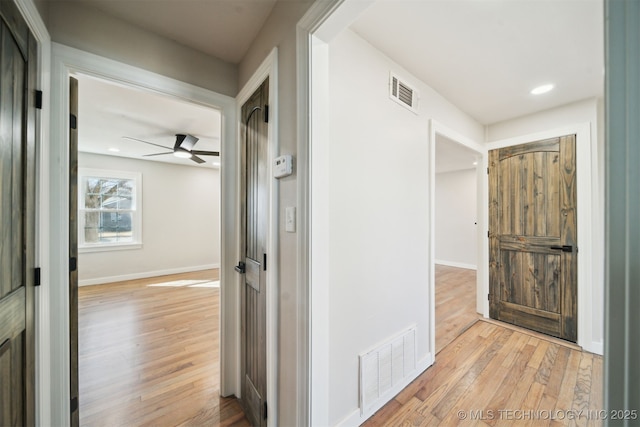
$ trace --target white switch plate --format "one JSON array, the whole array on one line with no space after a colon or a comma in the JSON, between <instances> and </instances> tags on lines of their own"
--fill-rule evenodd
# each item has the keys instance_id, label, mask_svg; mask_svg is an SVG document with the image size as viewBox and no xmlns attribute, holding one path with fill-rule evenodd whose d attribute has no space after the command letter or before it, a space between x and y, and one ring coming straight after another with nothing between
<instances>
[{"instance_id":1,"label":"white switch plate","mask_svg":"<svg viewBox=\"0 0 640 427\"><path fill-rule=\"evenodd\" d=\"M285 231L288 232L294 233L296 230L296 208L294 207L286 207L285 210Z\"/></svg>"}]
</instances>

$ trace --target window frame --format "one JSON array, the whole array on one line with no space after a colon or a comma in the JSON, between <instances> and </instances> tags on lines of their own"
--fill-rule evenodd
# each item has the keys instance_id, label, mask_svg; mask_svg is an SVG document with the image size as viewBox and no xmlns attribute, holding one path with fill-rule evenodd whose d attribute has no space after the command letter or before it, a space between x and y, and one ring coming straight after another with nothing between
<instances>
[{"instance_id":1,"label":"window frame","mask_svg":"<svg viewBox=\"0 0 640 427\"><path fill-rule=\"evenodd\" d=\"M78 168L78 249L79 253L83 253L137 249L142 248L142 172L123 171L89 168ZM85 243L85 212L95 210L85 208L85 191L86 187L85 183L88 178L109 179L121 179L132 180L134 183L134 188L132 192L131 209L126 209L126 211L131 213L131 222L132 242L109 242Z\"/></svg>"}]
</instances>

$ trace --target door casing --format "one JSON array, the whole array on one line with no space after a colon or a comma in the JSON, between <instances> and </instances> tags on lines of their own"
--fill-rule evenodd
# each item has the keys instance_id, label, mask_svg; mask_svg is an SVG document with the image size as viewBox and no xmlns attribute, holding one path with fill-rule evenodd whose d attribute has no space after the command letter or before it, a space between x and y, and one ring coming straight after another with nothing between
<instances>
[{"instance_id":1,"label":"door casing","mask_svg":"<svg viewBox=\"0 0 640 427\"><path fill-rule=\"evenodd\" d=\"M50 204L49 229L42 232L50 235L48 249L51 259L47 281L50 285L50 291L46 299L40 301L40 311L50 317L50 352L40 352L41 363L51 367L48 375L50 380L51 425L70 425L69 399L69 326L68 233L69 207L68 118L69 86L68 77L75 72L94 76L188 100L221 110L222 114L221 169L221 220L222 224L221 279L221 395L236 395L237 385L235 372L239 366L236 359L239 354L237 347L239 331L237 321L237 288L233 282L229 282L235 264L237 251L236 190L236 104L233 98L96 55L52 42L51 87L51 130L48 179L51 197Z\"/></svg>"}]
</instances>

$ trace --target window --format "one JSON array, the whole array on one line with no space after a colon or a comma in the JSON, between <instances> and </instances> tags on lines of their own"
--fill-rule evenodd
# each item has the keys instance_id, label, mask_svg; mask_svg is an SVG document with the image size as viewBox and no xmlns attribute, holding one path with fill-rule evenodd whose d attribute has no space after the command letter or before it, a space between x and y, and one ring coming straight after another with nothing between
<instances>
[{"instance_id":1,"label":"window","mask_svg":"<svg viewBox=\"0 0 640 427\"><path fill-rule=\"evenodd\" d=\"M138 202L141 198L141 173L87 169L79 168L78 194L79 198L78 239L79 248L84 251L97 251L119 249L128 249L141 246L141 210Z\"/></svg>"}]
</instances>

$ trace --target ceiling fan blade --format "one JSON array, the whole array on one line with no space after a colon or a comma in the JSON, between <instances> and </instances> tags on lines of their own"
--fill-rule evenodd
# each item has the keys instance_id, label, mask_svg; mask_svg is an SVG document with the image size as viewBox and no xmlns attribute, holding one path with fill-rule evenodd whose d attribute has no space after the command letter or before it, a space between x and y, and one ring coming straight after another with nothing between
<instances>
[{"instance_id":1,"label":"ceiling fan blade","mask_svg":"<svg viewBox=\"0 0 640 427\"><path fill-rule=\"evenodd\" d=\"M192 155L191 160L192 160L197 163L202 164L200 163L205 163L205 160L195 155Z\"/></svg>"},{"instance_id":2,"label":"ceiling fan blade","mask_svg":"<svg viewBox=\"0 0 640 427\"><path fill-rule=\"evenodd\" d=\"M191 135L185 134L176 134L176 142L173 149L181 148L190 151L194 146L199 139Z\"/></svg>"},{"instance_id":3,"label":"ceiling fan blade","mask_svg":"<svg viewBox=\"0 0 640 427\"><path fill-rule=\"evenodd\" d=\"M167 152L165 153L158 153L143 155L143 157L147 157L156 156L162 155L173 154L173 152Z\"/></svg>"},{"instance_id":4,"label":"ceiling fan blade","mask_svg":"<svg viewBox=\"0 0 640 427\"><path fill-rule=\"evenodd\" d=\"M195 150L191 150L191 153L195 155L203 155L218 156L221 154L217 151L205 151Z\"/></svg>"},{"instance_id":5,"label":"ceiling fan blade","mask_svg":"<svg viewBox=\"0 0 640 427\"><path fill-rule=\"evenodd\" d=\"M173 148L164 146L147 141L136 138L126 136L122 136L123 140L124 139L141 142L144 143L166 149L171 150Z\"/></svg>"}]
</instances>

